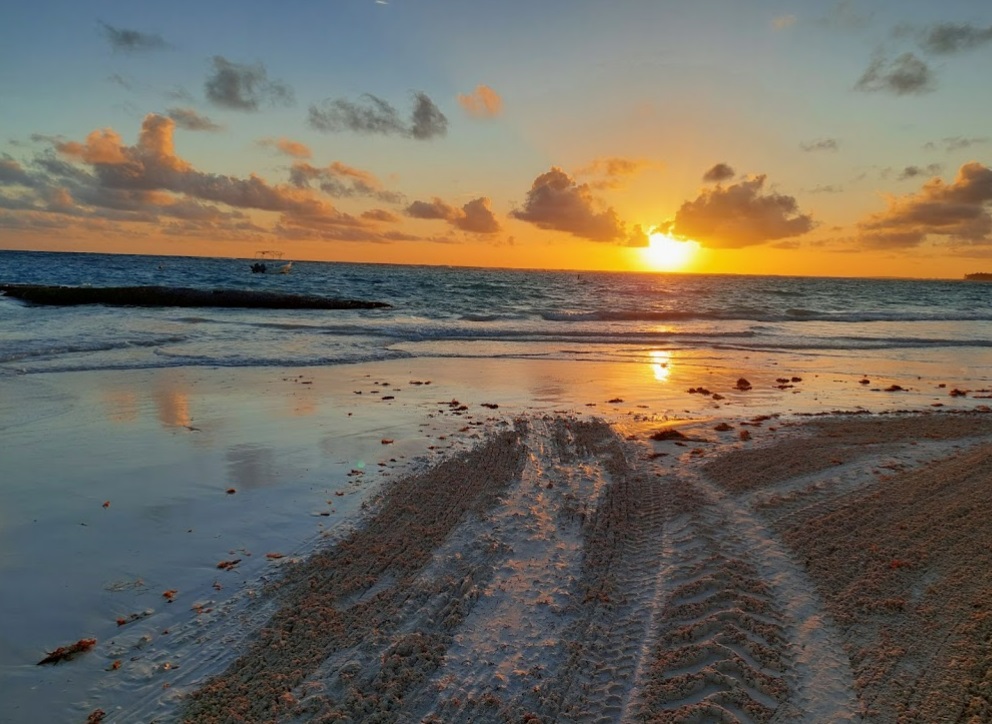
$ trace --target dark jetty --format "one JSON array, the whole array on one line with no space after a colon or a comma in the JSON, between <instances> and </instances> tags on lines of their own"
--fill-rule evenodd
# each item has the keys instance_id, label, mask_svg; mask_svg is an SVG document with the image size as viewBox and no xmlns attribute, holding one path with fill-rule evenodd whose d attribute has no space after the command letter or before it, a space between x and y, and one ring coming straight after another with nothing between
<instances>
[{"instance_id":1,"label":"dark jetty","mask_svg":"<svg viewBox=\"0 0 992 724\"><path fill-rule=\"evenodd\" d=\"M383 302L330 298L320 296L246 290L205 290L186 288L151 286L113 287L81 287L38 285L0 285L0 290L7 295L37 305L63 305L100 304L116 306L163 307L214 307L280 309L363 309L386 308L392 306Z\"/></svg>"}]
</instances>

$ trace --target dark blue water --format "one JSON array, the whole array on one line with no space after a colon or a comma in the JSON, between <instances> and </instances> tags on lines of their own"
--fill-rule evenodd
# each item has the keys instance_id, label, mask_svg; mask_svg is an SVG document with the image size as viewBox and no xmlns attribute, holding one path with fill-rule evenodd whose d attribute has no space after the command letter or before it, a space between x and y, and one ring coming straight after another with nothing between
<instances>
[{"instance_id":1,"label":"dark blue water","mask_svg":"<svg viewBox=\"0 0 992 724\"><path fill-rule=\"evenodd\" d=\"M982 354L992 346L992 284L957 281L554 272L307 262L295 262L290 274L251 274L249 260L62 253L0 252L0 282L104 286L157 285L217 289L258 289L382 301L393 306L382 310L324 311L82 307L32 307L11 299L0 299L0 373L180 366L330 365L402 357L445 356L534 357L637 361L659 350L692 350L716 354L723 350L749 350L784 354L887 355L899 350L961 350L963 354Z\"/></svg>"}]
</instances>

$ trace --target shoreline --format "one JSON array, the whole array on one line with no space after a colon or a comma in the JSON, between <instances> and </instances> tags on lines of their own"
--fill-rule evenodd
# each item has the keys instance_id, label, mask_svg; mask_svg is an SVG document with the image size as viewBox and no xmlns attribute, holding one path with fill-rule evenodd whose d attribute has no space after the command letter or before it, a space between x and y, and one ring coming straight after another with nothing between
<instances>
[{"instance_id":1,"label":"shoreline","mask_svg":"<svg viewBox=\"0 0 992 724\"><path fill-rule=\"evenodd\" d=\"M949 397L948 387L919 393L921 415L901 413L891 394L852 389L886 408L840 419L863 433L861 442L837 443L823 414L835 414L829 389L842 383L805 377L798 393L764 384L769 371L716 368L706 385L728 392L736 374L749 374L755 388L715 401L682 387L700 371L672 365L663 388L645 386L656 370L634 366L513 360L400 360L346 368L236 371L187 368L109 373L63 373L0 379L5 391L19 390L20 418L1 408L6 437L25 446L10 462L23 472L11 484L12 513L37 516L37 524L0 516L9 551L0 564L19 593L0 599L6 616L21 616L26 631L4 645L0 690L21 691L13 710L29 717L41 691L48 697L69 673L79 683L55 712L81 719L101 707L110 721L165 714L209 674L219 674L235 649L242 652L277 602L262 592L286 570L304 570L307 553L340 545L375 516L394 480L418 480L499 435L515 435L530 460L500 495L431 543L429 563L380 578L335 603L335 610L391 600L393 595L450 606L437 582L470 579L449 627L438 631L424 608L386 607L387 618L406 621L407 636L369 629L350 652L365 662L392 650L397 666L429 689L403 689L405 705L438 717L594 711L623 719L650 700L660 713L677 709L676 688L716 686L690 682L693 667L748 678L745 694L766 709L851 712L858 699L836 699L862 683L861 661L829 696L807 691L815 677L794 651L797 639L843 651L856 638L841 606L816 588L836 585L818 568L775 566L775 557L756 560L734 536L759 535L785 558L821 555L813 542L796 539L789 517L803 505L871 489L890 476L921 474L955 454L953 428L959 440L992 438L982 399ZM760 603L755 615L774 622L778 631L724 660L671 647L676 626L702 591L698 580L727 578L725 563L678 583L683 572L709 559L684 557L705 548L745 573L743 585L713 595ZM342 682L358 680L347 658L318 665L293 691L294 704L317 716L346 700ZM750 469L766 477L770 452L804 462L803 474L759 489L743 489L715 460L722 455L735 475ZM33 666L44 652L86 636L98 637L95 651L55 667ZM625 652L624 664L561 647L585 639ZM616 667L625 687L597 694L591 666ZM794 617L822 598L810 621L839 619L842 625L803 632ZM740 662L767 653L779 673L740 674ZM99 456L90 477L52 455L58 449L63 456ZM814 431L824 452L774 447ZM616 533L657 552L644 559L612 544ZM712 701L744 718L764 716L735 705L742 689ZM422 642L428 675L396 651ZM649 433L673 427L700 441L651 441ZM422 493L406 506L414 524L432 497ZM821 404L760 421L808 398L823 396ZM377 691L399 691L388 678L361 684ZM691 676L678 685L658 672L660 666ZM38 476L50 481L52 497L31 489ZM616 571L590 554L597 551L624 564ZM477 550L482 530L489 531L493 550ZM640 520L637 501L650 501L648 520ZM543 684L543 698L529 699L526 691ZM556 699L552 679L572 692ZM70 573L52 585L52 566ZM904 577L918 570L908 565L891 569ZM396 524L367 528L377 537ZM946 399L946 408L929 408L930 399ZM136 614L140 617L119 627L112 621ZM408 639L416 629L433 643ZM489 651L491 665L479 661L479 650ZM231 571L216 564L237 559ZM787 600L791 590L806 602Z\"/></svg>"}]
</instances>

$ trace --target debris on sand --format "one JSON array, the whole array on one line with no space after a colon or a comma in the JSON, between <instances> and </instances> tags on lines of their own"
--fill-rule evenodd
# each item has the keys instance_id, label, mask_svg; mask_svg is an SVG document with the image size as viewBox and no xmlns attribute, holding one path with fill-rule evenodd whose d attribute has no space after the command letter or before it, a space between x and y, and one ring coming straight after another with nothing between
<instances>
[{"instance_id":1,"label":"debris on sand","mask_svg":"<svg viewBox=\"0 0 992 724\"><path fill-rule=\"evenodd\" d=\"M46 657L39 661L37 665L57 664L63 661L68 661L80 654L89 651L98 641L94 638L86 638L78 641L70 645L59 647L54 650L47 653Z\"/></svg>"}]
</instances>

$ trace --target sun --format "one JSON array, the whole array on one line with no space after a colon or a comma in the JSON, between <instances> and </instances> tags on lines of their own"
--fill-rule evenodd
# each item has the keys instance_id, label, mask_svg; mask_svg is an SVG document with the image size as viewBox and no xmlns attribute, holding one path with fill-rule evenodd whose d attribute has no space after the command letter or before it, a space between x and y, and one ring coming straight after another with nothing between
<instances>
[{"instance_id":1,"label":"sun","mask_svg":"<svg viewBox=\"0 0 992 724\"><path fill-rule=\"evenodd\" d=\"M644 255L647 263L651 268L662 271L676 271L685 268L692 260L699 248L699 244L694 241L679 241L661 233L652 233L649 237L649 246L644 249Z\"/></svg>"}]
</instances>

